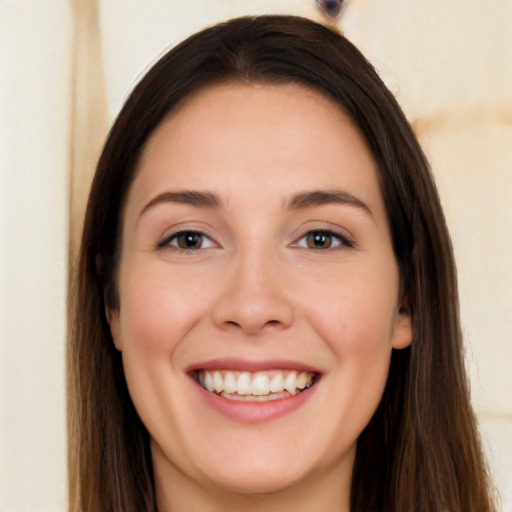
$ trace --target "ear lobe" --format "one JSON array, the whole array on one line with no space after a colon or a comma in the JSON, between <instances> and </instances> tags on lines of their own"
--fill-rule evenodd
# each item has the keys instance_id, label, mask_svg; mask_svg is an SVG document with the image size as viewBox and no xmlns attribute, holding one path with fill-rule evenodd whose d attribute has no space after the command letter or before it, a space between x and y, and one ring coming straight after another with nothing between
<instances>
[{"instance_id":1,"label":"ear lobe","mask_svg":"<svg viewBox=\"0 0 512 512\"><path fill-rule=\"evenodd\" d=\"M412 317L410 307L405 303L399 306L395 322L395 328L392 340L392 348L397 349L403 349L407 347L411 344L413 336Z\"/></svg>"},{"instance_id":2,"label":"ear lobe","mask_svg":"<svg viewBox=\"0 0 512 512\"><path fill-rule=\"evenodd\" d=\"M120 314L119 309L112 309L105 305L105 314L107 322L109 325L112 338L115 346L117 350L122 351L122 340L120 332L120 320L119 316Z\"/></svg>"}]
</instances>

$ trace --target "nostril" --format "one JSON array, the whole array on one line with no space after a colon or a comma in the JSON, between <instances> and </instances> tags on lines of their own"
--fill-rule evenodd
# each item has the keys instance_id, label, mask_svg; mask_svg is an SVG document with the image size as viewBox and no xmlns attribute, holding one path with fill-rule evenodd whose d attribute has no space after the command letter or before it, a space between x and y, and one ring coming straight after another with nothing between
<instances>
[{"instance_id":1,"label":"nostril","mask_svg":"<svg viewBox=\"0 0 512 512\"><path fill-rule=\"evenodd\" d=\"M259 332L263 329L270 327L276 328L283 325L282 321L276 320L269 320L265 322L258 322L252 323L248 321L242 322L241 323L231 320L226 320L224 323L224 327L230 329L240 329L248 333L255 333Z\"/></svg>"},{"instance_id":2,"label":"nostril","mask_svg":"<svg viewBox=\"0 0 512 512\"><path fill-rule=\"evenodd\" d=\"M225 324L230 326L237 327L242 327L238 322L229 320L230 321L226 321ZM265 321L264 325L279 325L281 322L278 320L270 320L266 322Z\"/></svg>"}]
</instances>

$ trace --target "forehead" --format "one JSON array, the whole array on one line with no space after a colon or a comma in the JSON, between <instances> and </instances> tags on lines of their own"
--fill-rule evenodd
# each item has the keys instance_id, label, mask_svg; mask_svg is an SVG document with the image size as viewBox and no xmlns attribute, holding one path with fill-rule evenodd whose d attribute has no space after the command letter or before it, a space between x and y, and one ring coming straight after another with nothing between
<instances>
[{"instance_id":1,"label":"forehead","mask_svg":"<svg viewBox=\"0 0 512 512\"><path fill-rule=\"evenodd\" d=\"M373 160L364 141L340 107L333 100L304 86L293 84L221 84L204 89L190 98L157 128L147 143L131 195L148 197L160 193L165 189L205 189L233 195L244 194L251 188L256 192L274 192L281 195L291 192L315 188L343 188L366 196L379 195ZM365 197L365 202L373 203L376 197Z\"/></svg>"},{"instance_id":2,"label":"forehead","mask_svg":"<svg viewBox=\"0 0 512 512\"><path fill-rule=\"evenodd\" d=\"M170 136L181 137L180 143L197 144L202 145L219 133L220 127L226 135L234 127L236 131L243 129L246 136L251 136L250 142L263 141L268 133L279 130L281 139L287 136L296 137L302 134L300 128L307 128L310 133L302 132L312 143L330 131L338 131L337 136L352 135L359 137L358 132L339 104L325 95L304 85L295 83L273 84L258 83L252 84L231 83L217 84L200 90L189 97L158 126L146 145L142 161L158 146L161 140ZM365 144L361 137L358 143ZM216 133L212 132L211 128L216 128ZM313 131L316 135L311 137Z\"/></svg>"}]
</instances>

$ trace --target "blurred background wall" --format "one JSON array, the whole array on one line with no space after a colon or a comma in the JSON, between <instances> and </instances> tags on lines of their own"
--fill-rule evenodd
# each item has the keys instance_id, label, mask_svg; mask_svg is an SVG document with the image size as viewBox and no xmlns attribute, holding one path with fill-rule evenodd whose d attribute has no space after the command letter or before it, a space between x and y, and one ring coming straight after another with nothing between
<instances>
[{"instance_id":1,"label":"blurred background wall","mask_svg":"<svg viewBox=\"0 0 512 512\"><path fill-rule=\"evenodd\" d=\"M68 258L75 254L89 182L103 137L130 88L158 55L196 29L228 17L256 13L290 13L321 19L312 0L0 0L0 511L5 512L64 512L66 508L64 354ZM369 57L398 98L431 160L452 234L459 271L462 313L474 402L493 473L502 497L503 511L512 512L512 206L512 0L350 0L339 23L348 37Z\"/></svg>"}]
</instances>

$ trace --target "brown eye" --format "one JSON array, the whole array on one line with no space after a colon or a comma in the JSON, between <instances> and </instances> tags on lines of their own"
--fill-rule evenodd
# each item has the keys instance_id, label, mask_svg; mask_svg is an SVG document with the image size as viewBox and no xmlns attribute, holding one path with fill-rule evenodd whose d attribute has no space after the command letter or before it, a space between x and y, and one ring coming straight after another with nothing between
<instances>
[{"instance_id":1,"label":"brown eye","mask_svg":"<svg viewBox=\"0 0 512 512\"><path fill-rule=\"evenodd\" d=\"M329 230L313 230L306 233L299 239L292 246L301 248L323 250L333 249L346 247L349 248L353 248L354 244L350 239L343 235Z\"/></svg>"},{"instance_id":2,"label":"brown eye","mask_svg":"<svg viewBox=\"0 0 512 512\"><path fill-rule=\"evenodd\" d=\"M184 233L179 233L176 237L177 246L183 249L189 250L193 250L201 248L203 239L203 237L200 233L192 232L182 232Z\"/></svg>"},{"instance_id":3,"label":"brown eye","mask_svg":"<svg viewBox=\"0 0 512 512\"><path fill-rule=\"evenodd\" d=\"M193 231L181 231L170 236L161 241L158 245L159 248L163 248L169 246L173 248L188 251L194 251L215 246L215 243L208 237L201 232Z\"/></svg>"},{"instance_id":4,"label":"brown eye","mask_svg":"<svg viewBox=\"0 0 512 512\"><path fill-rule=\"evenodd\" d=\"M306 242L308 248L319 249L326 249L330 248L333 244L333 233L326 231L314 231L306 234Z\"/></svg>"}]
</instances>

